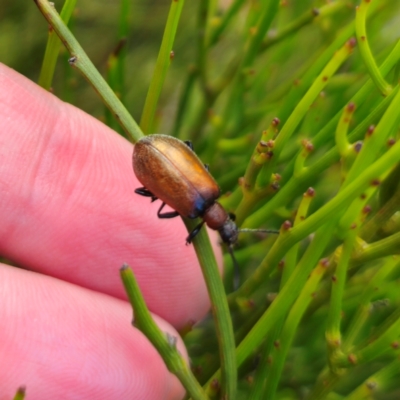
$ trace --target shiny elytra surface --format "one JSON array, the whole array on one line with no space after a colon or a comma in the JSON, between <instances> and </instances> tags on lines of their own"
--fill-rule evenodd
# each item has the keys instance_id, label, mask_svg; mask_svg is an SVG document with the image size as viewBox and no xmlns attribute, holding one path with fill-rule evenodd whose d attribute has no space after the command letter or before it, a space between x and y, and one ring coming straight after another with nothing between
<instances>
[{"instance_id":1,"label":"shiny elytra surface","mask_svg":"<svg viewBox=\"0 0 400 400\"><path fill-rule=\"evenodd\" d=\"M204 165L194 152L183 142L173 137L159 134L155 134L143 138L135 144L133 155L133 168L136 176L143 186L168 205L185 217L194 218L202 215L207 208L220 196L219 186L205 168Z\"/></svg>"}]
</instances>

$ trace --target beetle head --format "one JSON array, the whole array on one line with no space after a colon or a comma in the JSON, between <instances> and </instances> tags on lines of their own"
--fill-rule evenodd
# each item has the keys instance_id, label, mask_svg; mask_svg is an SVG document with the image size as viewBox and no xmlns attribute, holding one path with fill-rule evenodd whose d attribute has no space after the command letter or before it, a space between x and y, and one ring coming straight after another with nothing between
<instances>
[{"instance_id":1,"label":"beetle head","mask_svg":"<svg viewBox=\"0 0 400 400\"><path fill-rule=\"evenodd\" d=\"M219 233L224 243L225 243L229 246L233 245L237 242L238 238L239 231L236 224L232 219L228 217L221 227L218 230Z\"/></svg>"}]
</instances>

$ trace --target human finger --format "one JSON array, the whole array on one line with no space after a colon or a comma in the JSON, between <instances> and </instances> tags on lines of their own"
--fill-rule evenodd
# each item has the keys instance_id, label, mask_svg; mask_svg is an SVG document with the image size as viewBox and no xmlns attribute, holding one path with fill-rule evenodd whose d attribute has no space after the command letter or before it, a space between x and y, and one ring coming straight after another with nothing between
<instances>
[{"instance_id":1,"label":"human finger","mask_svg":"<svg viewBox=\"0 0 400 400\"><path fill-rule=\"evenodd\" d=\"M99 400L125 398L141 400L178 399L183 398L184 390L177 378L168 371L162 359L144 335L131 325L132 313L130 306L127 302L40 274L0 264L0 318L2 322L0 333L0 399L11 399L19 386L26 386L27 399L87 399L91 398ZM167 322L155 317L157 323L163 331L173 336L178 337L176 332ZM179 352L186 357L186 352L182 341L178 338L177 344Z\"/></svg>"},{"instance_id":2,"label":"human finger","mask_svg":"<svg viewBox=\"0 0 400 400\"><path fill-rule=\"evenodd\" d=\"M132 172L132 145L100 122L74 107L63 102L15 72L2 65L0 69L0 154L2 161L0 165L1 216L0 239L0 253L24 267L120 298L126 298L118 273L119 267L126 262L133 268L150 309L177 327L192 323L202 318L209 308L207 292L192 246L185 246L186 231L180 219L159 220L156 215L158 205L134 193L134 189L141 186Z\"/></svg>"}]
</instances>

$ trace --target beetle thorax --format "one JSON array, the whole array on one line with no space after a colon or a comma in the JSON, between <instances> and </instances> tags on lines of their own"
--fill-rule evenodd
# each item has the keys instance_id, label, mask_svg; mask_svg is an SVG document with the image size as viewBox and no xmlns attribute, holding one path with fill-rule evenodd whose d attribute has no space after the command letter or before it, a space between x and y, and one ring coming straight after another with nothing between
<instances>
[{"instance_id":1,"label":"beetle thorax","mask_svg":"<svg viewBox=\"0 0 400 400\"><path fill-rule=\"evenodd\" d=\"M219 232L223 242L229 245L236 243L238 236L238 230L236 225L234 221L230 219L229 215L221 205L217 202L215 202L204 212L203 218L208 227Z\"/></svg>"}]
</instances>

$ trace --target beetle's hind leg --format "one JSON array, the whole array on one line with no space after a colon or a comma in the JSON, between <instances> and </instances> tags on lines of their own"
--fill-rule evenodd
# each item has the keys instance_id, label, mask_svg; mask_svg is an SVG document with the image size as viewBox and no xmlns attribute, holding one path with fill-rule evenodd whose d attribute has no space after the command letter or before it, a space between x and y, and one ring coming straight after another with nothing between
<instances>
[{"instance_id":1,"label":"beetle's hind leg","mask_svg":"<svg viewBox=\"0 0 400 400\"><path fill-rule=\"evenodd\" d=\"M167 203L163 202L159 209L157 213L157 215L160 219L164 219L173 218L179 216L179 213L176 211L161 213L162 210L166 204Z\"/></svg>"},{"instance_id":2,"label":"beetle's hind leg","mask_svg":"<svg viewBox=\"0 0 400 400\"><path fill-rule=\"evenodd\" d=\"M198 234L204 224L204 221L203 221L197 225L190 233L188 237L186 239L186 244L189 245L197 234Z\"/></svg>"},{"instance_id":3,"label":"beetle's hind leg","mask_svg":"<svg viewBox=\"0 0 400 400\"><path fill-rule=\"evenodd\" d=\"M135 189L135 193L136 193L145 197L151 197L151 202L153 202L158 199L154 194L144 187L139 188Z\"/></svg>"}]
</instances>

